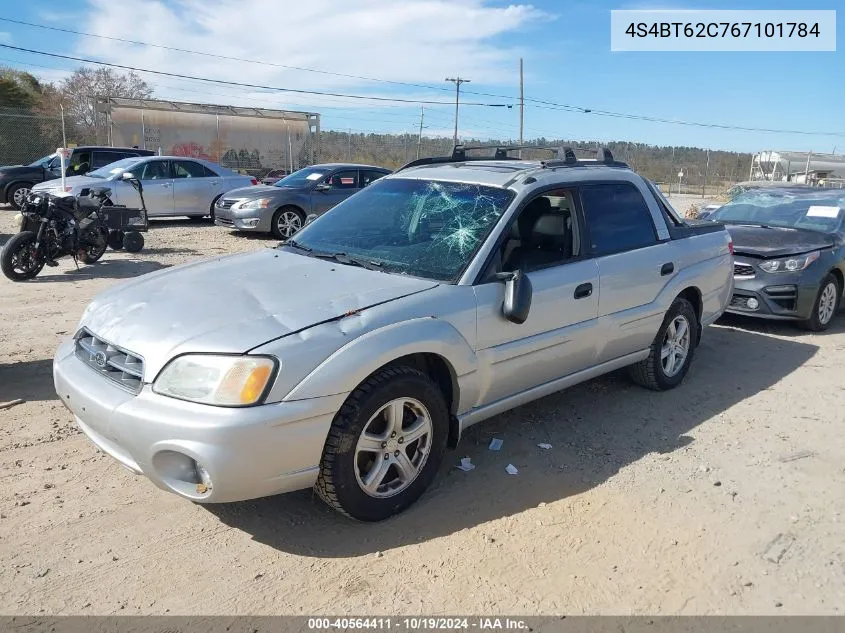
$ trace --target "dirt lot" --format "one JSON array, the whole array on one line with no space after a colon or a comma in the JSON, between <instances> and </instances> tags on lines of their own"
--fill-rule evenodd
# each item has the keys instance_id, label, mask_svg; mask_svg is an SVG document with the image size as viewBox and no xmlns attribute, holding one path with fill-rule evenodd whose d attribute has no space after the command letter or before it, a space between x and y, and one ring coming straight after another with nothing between
<instances>
[{"instance_id":1,"label":"dirt lot","mask_svg":"<svg viewBox=\"0 0 845 633\"><path fill-rule=\"evenodd\" d=\"M433 487L408 513L378 525L355 524L329 511L310 491L214 508L190 504L125 471L84 439L53 392L50 357L61 338L72 333L85 304L99 291L132 276L201 257L273 246L273 241L235 236L212 226L177 221L157 224L137 257L109 252L101 263L77 271L69 261L25 285L0 280L0 402L22 397L26 402L0 414L0 614L191 614L388 613L837 614L845 610L845 435L844 431L845 315L824 335L812 335L781 325L733 320L708 329L686 382L675 391L658 395L632 386L620 374L599 379L520 408L473 428L447 464L469 455L479 467L468 473L444 466ZM12 211L0 209L0 244L11 234ZM492 436L505 440L499 454L486 449ZM520 468L516 477L505 474L508 462Z\"/></svg>"}]
</instances>

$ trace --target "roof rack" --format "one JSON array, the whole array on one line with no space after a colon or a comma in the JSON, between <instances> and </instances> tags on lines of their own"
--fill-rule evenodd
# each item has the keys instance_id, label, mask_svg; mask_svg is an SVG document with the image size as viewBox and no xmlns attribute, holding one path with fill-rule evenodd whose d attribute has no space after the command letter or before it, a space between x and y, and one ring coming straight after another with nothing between
<instances>
[{"instance_id":1,"label":"roof rack","mask_svg":"<svg viewBox=\"0 0 845 633\"><path fill-rule=\"evenodd\" d=\"M595 164L628 168L626 163L615 160L612 154L608 148L600 148L597 152L597 159L586 161L579 160L572 147L556 147L523 145L505 146L466 146L458 144L454 146L451 156L430 157L418 159L410 162L396 170L397 172L410 168L424 165L441 164L475 161L504 160L519 160L519 157L509 156L510 152L525 150L539 150L551 152L555 155L554 159L541 162L542 167L547 168ZM489 149L494 150L494 156L467 156L467 151Z\"/></svg>"}]
</instances>

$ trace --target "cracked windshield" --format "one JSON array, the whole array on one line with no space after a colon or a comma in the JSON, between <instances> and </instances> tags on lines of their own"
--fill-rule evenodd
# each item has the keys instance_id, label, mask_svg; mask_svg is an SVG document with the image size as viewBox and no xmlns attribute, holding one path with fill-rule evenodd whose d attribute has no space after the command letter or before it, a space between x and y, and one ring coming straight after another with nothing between
<instances>
[{"instance_id":1,"label":"cracked windshield","mask_svg":"<svg viewBox=\"0 0 845 633\"><path fill-rule=\"evenodd\" d=\"M470 184L405 179L391 179L376 182L309 225L283 247L303 251L313 256L335 256L345 264L349 258L386 271L445 281L455 281L514 197L509 190Z\"/></svg>"}]
</instances>

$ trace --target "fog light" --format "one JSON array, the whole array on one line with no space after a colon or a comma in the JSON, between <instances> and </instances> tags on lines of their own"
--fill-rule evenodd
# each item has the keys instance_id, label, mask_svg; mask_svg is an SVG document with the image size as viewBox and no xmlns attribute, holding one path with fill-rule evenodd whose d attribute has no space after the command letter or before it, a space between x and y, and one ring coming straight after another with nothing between
<instances>
[{"instance_id":1,"label":"fog light","mask_svg":"<svg viewBox=\"0 0 845 633\"><path fill-rule=\"evenodd\" d=\"M748 308L752 310L757 310L759 306L759 301L755 298L751 297L753 298L748 298L746 303Z\"/></svg>"},{"instance_id":2,"label":"fog light","mask_svg":"<svg viewBox=\"0 0 845 633\"><path fill-rule=\"evenodd\" d=\"M245 227L253 228L257 226L259 221L259 218L246 218L242 220L242 222Z\"/></svg>"}]
</instances>

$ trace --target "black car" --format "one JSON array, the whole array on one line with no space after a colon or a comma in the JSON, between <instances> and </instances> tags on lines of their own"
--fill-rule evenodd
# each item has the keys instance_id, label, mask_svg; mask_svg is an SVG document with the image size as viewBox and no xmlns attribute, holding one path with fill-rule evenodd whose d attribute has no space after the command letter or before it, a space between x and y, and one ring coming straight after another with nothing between
<instances>
[{"instance_id":1,"label":"black car","mask_svg":"<svg viewBox=\"0 0 845 633\"><path fill-rule=\"evenodd\" d=\"M0 204L5 203L11 204L15 209L19 209L23 200L33 185L49 180L61 177L60 158L55 153L44 157L26 166L12 166L0 167ZM84 175L91 171L127 157L153 155L154 151L135 148L84 146L72 148L66 167L66 176Z\"/></svg>"},{"instance_id":2,"label":"black car","mask_svg":"<svg viewBox=\"0 0 845 633\"><path fill-rule=\"evenodd\" d=\"M727 312L764 318L797 321L813 331L826 330L840 306L845 282L845 190L796 187L757 189L740 194L713 213L710 219L725 224L733 239L735 256L734 269L735 290Z\"/></svg>"}]
</instances>

